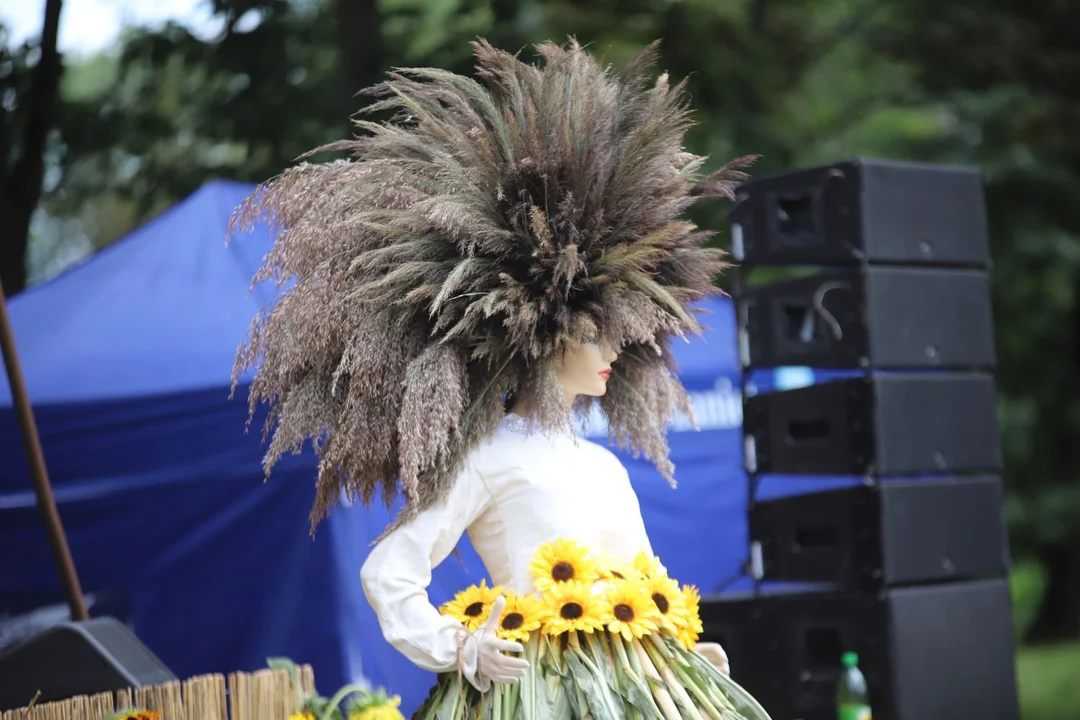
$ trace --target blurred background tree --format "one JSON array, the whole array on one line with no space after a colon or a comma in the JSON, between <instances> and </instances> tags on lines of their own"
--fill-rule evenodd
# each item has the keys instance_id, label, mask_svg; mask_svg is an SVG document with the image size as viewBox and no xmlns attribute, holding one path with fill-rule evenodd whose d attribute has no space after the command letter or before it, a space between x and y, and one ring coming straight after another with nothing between
<instances>
[{"instance_id":1,"label":"blurred background tree","mask_svg":"<svg viewBox=\"0 0 1080 720\"><path fill-rule=\"evenodd\" d=\"M223 30L207 40L178 25L128 29L118 48L67 64L63 77L54 37L58 0L49 0L41 42L0 48L0 197L3 203L2 279L9 292L21 289L23 273L40 280L90 249L106 245L215 176L259 182L282 170L301 152L348 132L348 116L365 102L354 94L396 65L429 65L470 72L469 40L483 35L505 49L531 54L530 43L573 35L613 62L620 62L655 38L662 38L662 66L676 78L688 77L699 122L691 137L692 149L722 159L747 152L764 155L756 172L776 171L858 155L980 165L986 175L995 265L993 286L999 357L1000 416L1007 463L1008 510L1015 558L1033 560L1046 585L1026 634L1032 642L1080 638L1080 353L1080 206L1075 202L1080 174L1080 46L1072 36L1080 23L1080 4L1064 0L1024 4L1000 0L945 4L928 0L901 0L886 4L863 0L220 0L209 0ZM697 219L723 230L725 218L716 212ZM16 221L38 206L33 223Z\"/></svg>"},{"instance_id":2,"label":"blurred background tree","mask_svg":"<svg viewBox=\"0 0 1080 720\"><path fill-rule=\"evenodd\" d=\"M954 130L938 140L932 158L980 165L986 174L993 247L995 320L998 338L1000 410L1008 469L1009 505L1014 556L1035 555L1046 575L1046 587L1026 639L1037 642L1080 637L1080 377L1080 242L1080 206L1076 202L1080 174L1080 47L1068 29L1080 26L1080 4L1063 1L1029 4L984 0L947 5L924 0L906 0L875 32L874 43L883 53L913 68L923 97L948 109L955 119Z\"/></svg>"}]
</instances>

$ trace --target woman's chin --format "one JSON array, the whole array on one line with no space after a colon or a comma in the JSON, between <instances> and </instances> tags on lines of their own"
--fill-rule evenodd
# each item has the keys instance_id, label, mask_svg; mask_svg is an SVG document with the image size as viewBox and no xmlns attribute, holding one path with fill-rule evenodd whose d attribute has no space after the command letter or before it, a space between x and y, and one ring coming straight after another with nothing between
<instances>
[{"instance_id":1,"label":"woman's chin","mask_svg":"<svg viewBox=\"0 0 1080 720\"><path fill-rule=\"evenodd\" d=\"M600 380L598 382L587 387L580 387L575 391L580 395L590 397L601 397L605 395L607 391L607 385L606 381Z\"/></svg>"}]
</instances>

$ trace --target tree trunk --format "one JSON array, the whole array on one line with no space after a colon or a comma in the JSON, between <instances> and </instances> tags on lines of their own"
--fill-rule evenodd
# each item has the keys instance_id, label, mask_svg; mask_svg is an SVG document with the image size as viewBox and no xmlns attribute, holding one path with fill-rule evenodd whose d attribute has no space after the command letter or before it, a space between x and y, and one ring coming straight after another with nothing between
<instances>
[{"instance_id":1,"label":"tree trunk","mask_svg":"<svg viewBox=\"0 0 1080 720\"><path fill-rule=\"evenodd\" d=\"M0 181L0 227L3 231L0 247L0 280L8 297L25 288L27 277L26 263L30 224L34 212L40 200L44 175L44 155L48 134L53 125L62 67L57 45L58 29L62 0L46 0L39 60L31 75L31 83L26 97L27 108L23 136L13 141L18 155Z\"/></svg>"},{"instance_id":2,"label":"tree trunk","mask_svg":"<svg viewBox=\"0 0 1080 720\"><path fill-rule=\"evenodd\" d=\"M1025 640L1031 643L1042 643L1080 639L1080 539L1074 537L1073 542L1067 541L1045 546L1038 556L1047 574L1047 584L1035 618Z\"/></svg>"},{"instance_id":3,"label":"tree trunk","mask_svg":"<svg viewBox=\"0 0 1080 720\"><path fill-rule=\"evenodd\" d=\"M381 20L376 0L336 0L339 64L343 90L343 106L348 117L352 117L365 102L355 97L358 92L381 80L387 69L381 33ZM349 136L353 134L354 129L350 120L348 127Z\"/></svg>"}]
</instances>

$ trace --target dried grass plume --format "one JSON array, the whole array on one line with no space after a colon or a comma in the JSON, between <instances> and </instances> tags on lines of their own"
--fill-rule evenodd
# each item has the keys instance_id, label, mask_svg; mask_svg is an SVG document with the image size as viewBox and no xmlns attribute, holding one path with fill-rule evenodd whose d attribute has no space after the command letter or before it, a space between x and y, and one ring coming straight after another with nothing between
<instances>
[{"instance_id":1,"label":"dried grass plume","mask_svg":"<svg viewBox=\"0 0 1080 720\"><path fill-rule=\"evenodd\" d=\"M750 158L741 158L708 175L701 172L704 158L683 151L683 139L691 121L683 84L672 86L666 75L647 79L656 58L655 43L622 72L603 66L575 42L538 46L544 64L535 67L482 41L474 43L478 80L431 68L399 69L368 92L377 98L365 113L392 111L388 122L357 121L361 136L318 149L348 151L349 161L298 165L261 187L235 212L234 231L266 219L277 237L255 281L294 283L255 319L237 360L235 375L256 367L249 398L252 411L263 401L269 406L267 473L281 455L312 439L320 456L313 527L342 495L369 503L380 493L387 502L405 493L404 521L444 497L469 450L496 426L504 414L504 395L526 387L545 392L553 381L548 362L594 328L622 350L607 395L600 402L615 441L649 457L669 478L672 470L663 426L687 398L673 371L668 338L700 330L687 305L716 291L711 280L724 268L723 251L702 247L711 234L683 218L687 208L703 197L731 197ZM565 421L565 411L547 409L538 420L548 427Z\"/></svg>"}]
</instances>

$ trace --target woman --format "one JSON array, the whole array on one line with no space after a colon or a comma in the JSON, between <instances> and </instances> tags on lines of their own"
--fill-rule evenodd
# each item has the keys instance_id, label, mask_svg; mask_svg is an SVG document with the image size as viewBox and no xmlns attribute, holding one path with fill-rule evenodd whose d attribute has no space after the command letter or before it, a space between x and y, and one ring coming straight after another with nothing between
<instances>
[{"instance_id":1,"label":"woman","mask_svg":"<svg viewBox=\"0 0 1080 720\"><path fill-rule=\"evenodd\" d=\"M722 251L701 247L709 236L681 216L699 197L730 197L746 158L705 176L698 172L705 159L684 152L681 139L690 122L682 87L645 77L656 55L652 47L621 73L602 66L577 44L540 46L544 67L531 66L483 42L475 43L479 81L433 69L402 70L369 92L379 98L366 113L392 112L386 122L358 121L366 135L322 149L350 150L350 161L297 167L257 191L238 214L240 227L265 216L279 233L258 277L296 282L255 324L236 370L257 366L250 402L268 401L273 438L265 464L312 438L321 457L312 526L344 495L370 503L378 493L389 503L401 492L407 503L363 567L362 581L388 640L417 664L473 686L460 707L426 705L420 716L490 716L500 689L544 668L543 686L568 702L525 717L632 716L636 711L695 717L721 703L728 718L767 716L742 690L700 661L703 653L723 667L727 660L716 645L682 653L655 607L638 621L625 615L635 601L610 606L607 621L581 609L593 598L631 590L619 568L637 559L652 582L668 581L651 549L626 472L609 451L574 436L574 416L598 403L615 443L646 455L672 481L664 425L676 410L691 411L667 346L669 337L699 331L690 304L715 291L711 279L723 268ZM426 599L431 570L449 554L467 529L494 582L511 592L460 617L440 614ZM532 594L539 584L553 598L573 587L580 597L546 622L545 648L505 640L504 605ZM537 552L579 552L606 559L605 572L580 578L537 575ZM647 687L596 662L617 657L620 627L630 643L624 666L656 672L655 700L633 694ZM654 667L668 662L652 652L677 661L695 686L686 690ZM578 630L602 630L593 659L580 654ZM581 661L604 682L592 686L570 676ZM594 562L581 554L564 568Z\"/></svg>"}]
</instances>

